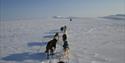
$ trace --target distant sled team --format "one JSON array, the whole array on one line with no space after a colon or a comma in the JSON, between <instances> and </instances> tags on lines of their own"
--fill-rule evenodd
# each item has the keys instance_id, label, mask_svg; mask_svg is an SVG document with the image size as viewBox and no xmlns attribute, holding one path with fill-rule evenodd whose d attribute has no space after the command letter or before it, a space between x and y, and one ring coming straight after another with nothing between
<instances>
[{"instance_id":1,"label":"distant sled team","mask_svg":"<svg viewBox=\"0 0 125 63\"><path fill-rule=\"evenodd\" d=\"M47 53L47 59L49 55L54 55L54 51L56 50L56 45L59 40L59 33L57 32L53 37L53 39L49 41L48 42L46 46L46 47L45 53ZM60 30L63 34L62 37L63 45L62 45L64 53L63 58L68 58L69 54L69 45L67 40L67 36L66 32L67 28L68 27L64 26L60 28ZM59 61L58 63L63 63L63 61Z\"/></svg>"}]
</instances>

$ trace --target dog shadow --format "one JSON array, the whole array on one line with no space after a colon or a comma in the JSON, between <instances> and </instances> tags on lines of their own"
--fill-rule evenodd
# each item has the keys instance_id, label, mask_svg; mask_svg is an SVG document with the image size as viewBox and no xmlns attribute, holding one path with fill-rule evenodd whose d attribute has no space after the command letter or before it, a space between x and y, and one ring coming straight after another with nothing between
<instances>
[{"instance_id":1,"label":"dog shadow","mask_svg":"<svg viewBox=\"0 0 125 63\"><path fill-rule=\"evenodd\" d=\"M60 30L58 29L54 29L49 31L53 32L60 32Z\"/></svg>"},{"instance_id":2,"label":"dog shadow","mask_svg":"<svg viewBox=\"0 0 125 63\"><path fill-rule=\"evenodd\" d=\"M29 52L25 52L23 53L19 53L11 54L7 56L1 58L1 60L8 61L13 61L20 62L28 60L32 60L35 61L33 60L42 61L48 60L46 56L46 53L44 52L37 53ZM27 43L28 48L29 47L38 46L46 46L47 44L47 42L31 42Z\"/></svg>"},{"instance_id":3,"label":"dog shadow","mask_svg":"<svg viewBox=\"0 0 125 63\"><path fill-rule=\"evenodd\" d=\"M7 61L14 61L21 62L27 60L35 60L42 61L47 60L46 55L44 52L38 53L24 52L26 53L23 53L11 54L7 56L2 58L2 60Z\"/></svg>"},{"instance_id":4,"label":"dog shadow","mask_svg":"<svg viewBox=\"0 0 125 63\"><path fill-rule=\"evenodd\" d=\"M58 32L60 32L60 30L59 29L56 29L52 30L48 31L50 32L45 32L45 34L54 34Z\"/></svg>"},{"instance_id":5,"label":"dog shadow","mask_svg":"<svg viewBox=\"0 0 125 63\"><path fill-rule=\"evenodd\" d=\"M46 46L48 42L29 42L27 45L28 47L39 46Z\"/></svg>"},{"instance_id":6,"label":"dog shadow","mask_svg":"<svg viewBox=\"0 0 125 63\"><path fill-rule=\"evenodd\" d=\"M45 52L37 53L27 52L23 52L25 53L21 53L11 54L7 56L2 58L1 60L7 61L11 61L22 62L27 60L38 61L42 62L43 61L49 60L47 57L46 53ZM57 59L61 57L62 55L63 54L59 54L62 52L57 52L54 54L58 54L51 59Z\"/></svg>"},{"instance_id":7,"label":"dog shadow","mask_svg":"<svg viewBox=\"0 0 125 63\"><path fill-rule=\"evenodd\" d=\"M46 32L43 34L54 34L58 32L54 32L50 31L51 32Z\"/></svg>"},{"instance_id":8,"label":"dog shadow","mask_svg":"<svg viewBox=\"0 0 125 63\"><path fill-rule=\"evenodd\" d=\"M43 36L43 38L53 38L54 37L54 33L52 36L52 34L50 35Z\"/></svg>"}]
</instances>

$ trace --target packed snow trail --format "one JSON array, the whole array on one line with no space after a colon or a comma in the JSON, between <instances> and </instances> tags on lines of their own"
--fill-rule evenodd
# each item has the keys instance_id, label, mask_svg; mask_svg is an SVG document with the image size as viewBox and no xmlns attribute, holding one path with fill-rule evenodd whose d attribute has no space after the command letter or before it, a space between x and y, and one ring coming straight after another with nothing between
<instances>
[{"instance_id":1,"label":"packed snow trail","mask_svg":"<svg viewBox=\"0 0 125 63\"><path fill-rule=\"evenodd\" d=\"M59 41L58 39L56 51L54 54L55 55L49 55L49 59L46 61L48 62L42 61L42 63L48 63L46 62L51 63L56 63L60 61L64 61L66 63L73 63L71 62L79 63L78 59L75 53L72 52L74 51L68 50L70 51L68 57L66 58L62 57L64 56L62 45L63 43L61 37L62 39L62 36L60 36L61 41L60 39ZM59 35L63 33L62 32L60 33L59 31ZM65 31L68 33L69 29L68 31ZM70 25L70 24L69 23L69 25ZM66 26L67 26L67 25L66 24ZM68 28L69 28L69 27L68 26ZM67 35L68 35L69 34L67 34ZM69 47L70 47L70 46L69 45Z\"/></svg>"}]
</instances>

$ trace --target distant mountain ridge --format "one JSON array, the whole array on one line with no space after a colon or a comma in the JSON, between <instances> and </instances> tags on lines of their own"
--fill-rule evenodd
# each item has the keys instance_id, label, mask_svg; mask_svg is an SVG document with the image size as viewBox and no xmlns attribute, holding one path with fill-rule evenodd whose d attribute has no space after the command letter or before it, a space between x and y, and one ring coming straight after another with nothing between
<instances>
[{"instance_id":1,"label":"distant mountain ridge","mask_svg":"<svg viewBox=\"0 0 125 63\"><path fill-rule=\"evenodd\" d=\"M103 18L116 20L125 20L125 14L115 14L117 15L112 15L101 17Z\"/></svg>"},{"instance_id":2,"label":"distant mountain ridge","mask_svg":"<svg viewBox=\"0 0 125 63\"><path fill-rule=\"evenodd\" d=\"M58 19L71 19L69 18L76 19L82 19L84 17L75 17L71 16L67 17L61 16L54 16L51 18Z\"/></svg>"}]
</instances>

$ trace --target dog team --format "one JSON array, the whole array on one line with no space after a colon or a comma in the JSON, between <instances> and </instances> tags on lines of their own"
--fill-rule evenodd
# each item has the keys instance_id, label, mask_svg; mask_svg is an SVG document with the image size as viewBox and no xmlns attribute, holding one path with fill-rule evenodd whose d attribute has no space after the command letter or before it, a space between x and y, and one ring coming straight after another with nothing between
<instances>
[{"instance_id":1,"label":"dog team","mask_svg":"<svg viewBox=\"0 0 125 63\"><path fill-rule=\"evenodd\" d=\"M50 55L54 55L54 51L56 50L56 46L57 42L59 42L60 37L58 31L53 37L53 39L49 41L48 42L46 46L46 47L45 53L47 53L47 57ZM64 26L60 28L60 30L63 34L62 33L61 40L63 41L62 48L63 46L63 51L64 55L63 56L64 58L68 58L69 52L69 45L67 40L67 36L66 32L67 28L68 27Z\"/></svg>"}]
</instances>

